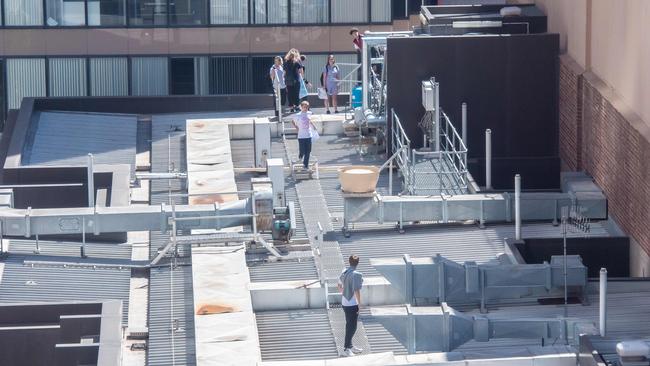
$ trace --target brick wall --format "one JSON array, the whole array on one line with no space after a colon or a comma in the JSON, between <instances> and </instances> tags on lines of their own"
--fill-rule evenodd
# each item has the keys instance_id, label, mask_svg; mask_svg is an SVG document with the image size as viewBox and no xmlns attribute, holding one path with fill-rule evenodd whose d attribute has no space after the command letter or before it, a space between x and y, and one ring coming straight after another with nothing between
<instances>
[{"instance_id":1,"label":"brick wall","mask_svg":"<svg viewBox=\"0 0 650 366\"><path fill-rule=\"evenodd\" d=\"M562 169L572 171L581 170L582 166L581 159L581 151L578 147L581 145L582 103L582 91L583 83L582 79L583 69L568 56L564 55L560 57L560 93L559 108L560 110L559 123L560 134L559 139L559 151L562 162Z\"/></svg>"},{"instance_id":2,"label":"brick wall","mask_svg":"<svg viewBox=\"0 0 650 366\"><path fill-rule=\"evenodd\" d=\"M619 225L645 249L646 253L650 253L650 127L630 110L623 103L604 83L591 73L586 73L583 78L583 94L584 116L582 123L582 138L581 153L583 157L584 169L590 174L605 193L609 201L609 212Z\"/></svg>"},{"instance_id":3,"label":"brick wall","mask_svg":"<svg viewBox=\"0 0 650 366\"><path fill-rule=\"evenodd\" d=\"M594 74L590 72L583 72L578 65L567 56L563 56L560 61L560 151L564 168L570 170L583 170L592 176L607 196L609 205L609 213L627 234L631 237L650 255L650 127L625 105L615 92Z\"/></svg>"}]
</instances>

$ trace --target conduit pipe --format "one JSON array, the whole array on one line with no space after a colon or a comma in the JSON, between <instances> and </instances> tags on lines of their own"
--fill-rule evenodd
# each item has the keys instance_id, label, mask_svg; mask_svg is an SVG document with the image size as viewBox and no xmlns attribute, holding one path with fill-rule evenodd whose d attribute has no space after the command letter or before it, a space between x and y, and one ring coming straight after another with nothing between
<instances>
[{"instance_id":1,"label":"conduit pipe","mask_svg":"<svg viewBox=\"0 0 650 366\"><path fill-rule=\"evenodd\" d=\"M521 240L521 178L519 174L516 174L515 177L515 240Z\"/></svg>"}]
</instances>

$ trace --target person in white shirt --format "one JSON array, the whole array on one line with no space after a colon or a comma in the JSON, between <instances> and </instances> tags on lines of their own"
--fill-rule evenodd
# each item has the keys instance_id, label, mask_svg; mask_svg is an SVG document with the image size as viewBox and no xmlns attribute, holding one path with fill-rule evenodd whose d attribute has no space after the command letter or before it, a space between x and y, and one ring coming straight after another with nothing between
<instances>
[{"instance_id":1,"label":"person in white shirt","mask_svg":"<svg viewBox=\"0 0 650 366\"><path fill-rule=\"evenodd\" d=\"M283 60L281 56L275 56L274 61L274 65L270 69L269 74L272 81L274 92L274 105L276 105L276 116L278 115L277 108L277 90L279 85L280 95L280 103L281 107L285 105L287 97L285 79L284 75Z\"/></svg>"},{"instance_id":2,"label":"person in white shirt","mask_svg":"<svg viewBox=\"0 0 650 366\"><path fill-rule=\"evenodd\" d=\"M364 351L360 348L356 347L352 345L352 339L357 328L357 324L359 313L359 306L361 303L361 296L360 291L363 284L363 275L356 269L359 262L359 257L355 255L351 255L348 260L349 262L349 267L343 271L339 278L338 287L342 294L342 306L345 314L346 324L346 329L344 345L342 356L347 357L353 356Z\"/></svg>"},{"instance_id":3,"label":"person in white shirt","mask_svg":"<svg viewBox=\"0 0 650 366\"><path fill-rule=\"evenodd\" d=\"M315 131L317 129L311 120L312 111L309 111L310 105L308 101L302 101L300 104L301 111L293 116L292 121L293 126L298 130L299 154L299 159L303 158L303 165L305 169L309 169L309 161L312 145L312 127Z\"/></svg>"}]
</instances>

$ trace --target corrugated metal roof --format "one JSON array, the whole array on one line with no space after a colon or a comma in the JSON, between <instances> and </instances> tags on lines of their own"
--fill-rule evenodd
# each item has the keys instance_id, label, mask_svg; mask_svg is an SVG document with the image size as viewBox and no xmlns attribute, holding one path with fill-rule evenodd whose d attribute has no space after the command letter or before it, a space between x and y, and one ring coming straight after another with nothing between
<instances>
[{"instance_id":1,"label":"corrugated metal roof","mask_svg":"<svg viewBox=\"0 0 650 366\"><path fill-rule=\"evenodd\" d=\"M150 274L149 291L149 339L147 357L147 365L151 366L158 365L164 366L175 365L196 365L196 356L194 332L194 315L192 272L192 266L179 266L172 270L169 266L152 269Z\"/></svg>"},{"instance_id":2,"label":"corrugated metal roof","mask_svg":"<svg viewBox=\"0 0 650 366\"><path fill-rule=\"evenodd\" d=\"M30 255L30 260L44 260L38 258L51 257L68 257L75 261L80 261L80 242L70 242L62 241L60 242L39 240L40 254L34 255L36 244L35 240L30 240L10 239L9 252L13 254L25 254ZM96 262L97 259L117 259L130 260L131 256L132 248L130 244L94 243L85 243L85 253L88 258L84 261L92 261Z\"/></svg>"},{"instance_id":3,"label":"corrugated metal roof","mask_svg":"<svg viewBox=\"0 0 650 366\"><path fill-rule=\"evenodd\" d=\"M325 309L306 310L262 312L256 313L257 325L262 357L262 361L283 360L327 359L339 357L331 330L328 315Z\"/></svg>"},{"instance_id":4,"label":"corrugated metal roof","mask_svg":"<svg viewBox=\"0 0 650 366\"><path fill-rule=\"evenodd\" d=\"M74 301L90 301L110 299L123 300L123 324L127 325L131 269L112 269L68 268L52 266L45 267L41 266L23 266L24 256L11 256L6 260L0 288L0 303Z\"/></svg>"},{"instance_id":5,"label":"corrugated metal roof","mask_svg":"<svg viewBox=\"0 0 650 366\"><path fill-rule=\"evenodd\" d=\"M196 356L194 337L194 310L191 266L180 266L173 270L166 266L152 269L150 273L149 292L149 339L147 357L147 365L196 365ZM170 160L179 171L186 171L185 146L185 115L165 115L152 117L152 137L151 168L152 172L167 172ZM185 193L184 183L179 180L152 180L150 190L150 200L152 205L168 202L168 191L171 186L171 193ZM158 232L150 232L150 258L156 257L159 249L165 246L169 240L169 235ZM189 258L191 249L189 246L181 246L179 255ZM187 203L186 198L174 197L173 201L177 203ZM175 334L171 338L173 318L177 320ZM172 308L172 297L175 303Z\"/></svg>"},{"instance_id":6,"label":"corrugated metal roof","mask_svg":"<svg viewBox=\"0 0 650 366\"><path fill-rule=\"evenodd\" d=\"M289 261L267 262L248 262L250 277L251 282L263 282L286 281L309 280L318 281L318 276L313 257L308 257L297 261L293 260Z\"/></svg>"},{"instance_id":7,"label":"corrugated metal roof","mask_svg":"<svg viewBox=\"0 0 650 366\"><path fill-rule=\"evenodd\" d=\"M40 112L35 121L31 124L25 144L22 159L22 165L44 165L48 166L59 165L85 166L87 162L87 154L92 152L96 164L130 164L133 170L135 165L137 121L136 116L65 112Z\"/></svg>"}]
</instances>

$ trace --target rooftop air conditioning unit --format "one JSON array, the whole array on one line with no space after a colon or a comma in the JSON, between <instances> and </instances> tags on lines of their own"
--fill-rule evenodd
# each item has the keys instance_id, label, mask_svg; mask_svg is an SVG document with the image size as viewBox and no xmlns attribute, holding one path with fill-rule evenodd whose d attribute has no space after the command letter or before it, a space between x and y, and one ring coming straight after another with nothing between
<instances>
[{"instance_id":1,"label":"rooftop air conditioning unit","mask_svg":"<svg viewBox=\"0 0 650 366\"><path fill-rule=\"evenodd\" d=\"M422 81L422 104L426 111L435 111L435 104L434 85L432 81L426 80L428 81Z\"/></svg>"}]
</instances>

